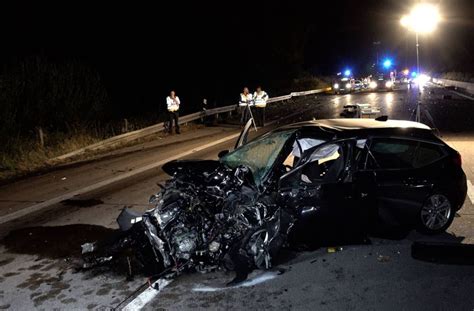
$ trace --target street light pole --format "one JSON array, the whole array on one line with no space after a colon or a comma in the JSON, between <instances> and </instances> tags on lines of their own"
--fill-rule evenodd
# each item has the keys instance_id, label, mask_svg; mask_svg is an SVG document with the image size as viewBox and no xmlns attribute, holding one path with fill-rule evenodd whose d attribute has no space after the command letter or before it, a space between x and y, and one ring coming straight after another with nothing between
<instances>
[{"instance_id":1,"label":"street light pole","mask_svg":"<svg viewBox=\"0 0 474 311\"><path fill-rule=\"evenodd\" d=\"M420 69L419 52L419 37L418 32L415 33L416 39L416 50L417 66L417 74L420 74Z\"/></svg>"},{"instance_id":2,"label":"street light pole","mask_svg":"<svg viewBox=\"0 0 474 311\"><path fill-rule=\"evenodd\" d=\"M419 34L425 34L433 32L436 28L439 21L440 21L440 17L437 6L427 3L418 3L411 11L408 15L402 16L400 20L401 25L406 28L415 32L416 38L416 46L417 68L417 74L421 73L420 72L419 49Z\"/></svg>"}]
</instances>

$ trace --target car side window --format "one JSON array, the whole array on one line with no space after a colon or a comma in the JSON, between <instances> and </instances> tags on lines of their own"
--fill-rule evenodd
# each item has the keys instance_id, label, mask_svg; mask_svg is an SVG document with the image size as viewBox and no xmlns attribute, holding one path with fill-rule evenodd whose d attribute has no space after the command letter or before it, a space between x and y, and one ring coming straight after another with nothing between
<instances>
[{"instance_id":1,"label":"car side window","mask_svg":"<svg viewBox=\"0 0 474 311\"><path fill-rule=\"evenodd\" d=\"M370 151L367 160L367 169L407 169L414 168L414 159L418 144L418 141L391 138L377 138L372 140L370 147Z\"/></svg>"},{"instance_id":2,"label":"car side window","mask_svg":"<svg viewBox=\"0 0 474 311\"><path fill-rule=\"evenodd\" d=\"M302 185L306 185L338 182L344 174L343 174L345 167L348 147L343 144L338 144L327 144L323 146L315 148L310 154L305 155L303 160L305 163L291 171L282 177L280 186L285 187L297 187Z\"/></svg>"},{"instance_id":3,"label":"car side window","mask_svg":"<svg viewBox=\"0 0 474 311\"><path fill-rule=\"evenodd\" d=\"M431 164L444 157L445 153L440 146L430 143L420 142L416 154L414 161L414 167L419 168Z\"/></svg>"},{"instance_id":4,"label":"car side window","mask_svg":"<svg viewBox=\"0 0 474 311\"><path fill-rule=\"evenodd\" d=\"M341 146L337 144L330 144L317 149L310 157L310 162L306 164L302 171L301 180L306 183L329 182L336 182L344 167L344 163L343 150Z\"/></svg>"}]
</instances>

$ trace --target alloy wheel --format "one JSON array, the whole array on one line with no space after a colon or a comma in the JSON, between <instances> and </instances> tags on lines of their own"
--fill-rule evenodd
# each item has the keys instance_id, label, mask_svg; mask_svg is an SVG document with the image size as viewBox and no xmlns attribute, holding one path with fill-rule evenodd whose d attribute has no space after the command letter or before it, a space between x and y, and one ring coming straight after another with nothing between
<instances>
[{"instance_id":1,"label":"alloy wheel","mask_svg":"<svg viewBox=\"0 0 474 311\"><path fill-rule=\"evenodd\" d=\"M441 194L434 194L429 197L426 202L422 208L421 213L421 219L422 223L427 229L434 230L438 230L442 228L449 222L452 211L451 204L446 196Z\"/></svg>"}]
</instances>

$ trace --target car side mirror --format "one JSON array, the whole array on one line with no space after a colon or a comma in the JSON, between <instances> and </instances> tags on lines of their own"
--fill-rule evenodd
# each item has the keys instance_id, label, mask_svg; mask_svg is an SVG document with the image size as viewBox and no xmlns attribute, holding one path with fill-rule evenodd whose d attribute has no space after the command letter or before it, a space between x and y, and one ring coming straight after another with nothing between
<instances>
[{"instance_id":1,"label":"car side mirror","mask_svg":"<svg viewBox=\"0 0 474 311\"><path fill-rule=\"evenodd\" d=\"M229 150L223 150L218 153L218 158L221 158L229 153Z\"/></svg>"}]
</instances>

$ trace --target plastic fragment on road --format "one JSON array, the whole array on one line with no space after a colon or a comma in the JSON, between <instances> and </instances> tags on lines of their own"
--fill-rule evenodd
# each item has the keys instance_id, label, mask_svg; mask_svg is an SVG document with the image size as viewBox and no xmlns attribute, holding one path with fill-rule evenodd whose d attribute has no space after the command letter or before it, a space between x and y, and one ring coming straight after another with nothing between
<instances>
[{"instance_id":1,"label":"plastic fragment on road","mask_svg":"<svg viewBox=\"0 0 474 311\"><path fill-rule=\"evenodd\" d=\"M342 247L328 247L327 249L327 253L334 253L340 251L344 250L343 249Z\"/></svg>"},{"instance_id":2,"label":"plastic fragment on road","mask_svg":"<svg viewBox=\"0 0 474 311\"><path fill-rule=\"evenodd\" d=\"M377 258L377 261L382 262L386 262L390 261L391 257L390 259L390 256L379 255Z\"/></svg>"}]
</instances>

